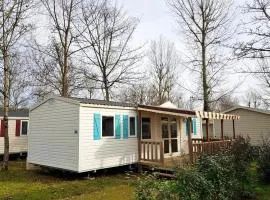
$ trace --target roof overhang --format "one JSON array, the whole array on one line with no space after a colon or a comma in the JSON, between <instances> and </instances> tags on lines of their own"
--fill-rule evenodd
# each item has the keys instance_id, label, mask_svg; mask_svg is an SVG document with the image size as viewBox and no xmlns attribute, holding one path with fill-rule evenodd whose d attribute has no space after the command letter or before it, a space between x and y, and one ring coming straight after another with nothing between
<instances>
[{"instance_id":1,"label":"roof overhang","mask_svg":"<svg viewBox=\"0 0 270 200\"><path fill-rule=\"evenodd\" d=\"M164 114L169 115L179 116L190 117L194 117L196 116L196 112L194 111L178 109L172 108L168 108L156 106L140 105L138 105L138 110L140 111L144 111L148 112Z\"/></svg>"},{"instance_id":2,"label":"roof overhang","mask_svg":"<svg viewBox=\"0 0 270 200\"><path fill-rule=\"evenodd\" d=\"M217 119L222 120L220 119L227 120L239 120L240 118L240 116L236 115L232 115L220 113L211 112L197 111L196 112L196 116L200 118L207 119Z\"/></svg>"}]
</instances>

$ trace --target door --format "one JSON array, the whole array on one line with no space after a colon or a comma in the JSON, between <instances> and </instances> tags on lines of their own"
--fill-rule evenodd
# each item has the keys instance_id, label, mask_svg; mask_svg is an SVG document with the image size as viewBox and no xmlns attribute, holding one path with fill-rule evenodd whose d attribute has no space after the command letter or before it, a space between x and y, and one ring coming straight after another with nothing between
<instances>
[{"instance_id":1,"label":"door","mask_svg":"<svg viewBox=\"0 0 270 200\"><path fill-rule=\"evenodd\" d=\"M176 118L161 117L162 131L162 137L164 145L164 154L167 155L174 155L172 154L178 152L178 135Z\"/></svg>"}]
</instances>

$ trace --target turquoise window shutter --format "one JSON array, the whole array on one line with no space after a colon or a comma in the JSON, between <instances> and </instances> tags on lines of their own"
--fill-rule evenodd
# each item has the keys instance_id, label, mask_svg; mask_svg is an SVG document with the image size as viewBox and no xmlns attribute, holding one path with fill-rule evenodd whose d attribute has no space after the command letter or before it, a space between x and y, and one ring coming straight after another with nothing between
<instances>
[{"instance_id":1,"label":"turquoise window shutter","mask_svg":"<svg viewBox=\"0 0 270 200\"><path fill-rule=\"evenodd\" d=\"M120 139L121 137L121 120L120 115L115 115L115 135L116 139Z\"/></svg>"},{"instance_id":2,"label":"turquoise window shutter","mask_svg":"<svg viewBox=\"0 0 270 200\"><path fill-rule=\"evenodd\" d=\"M128 115L123 115L123 137L124 139L128 139L128 131L129 133L128 128L128 122L129 118Z\"/></svg>"},{"instance_id":3,"label":"turquoise window shutter","mask_svg":"<svg viewBox=\"0 0 270 200\"><path fill-rule=\"evenodd\" d=\"M192 123L193 121L193 134L196 135L197 135L197 129L196 124L197 126L196 122L196 118L193 118Z\"/></svg>"},{"instance_id":4,"label":"turquoise window shutter","mask_svg":"<svg viewBox=\"0 0 270 200\"><path fill-rule=\"evenodd\" d=\"M94 132L93 137L94 135L94 140L100 140L101 136L101 115L98 113L94 113Z\"/></svg>"}]
</instances>

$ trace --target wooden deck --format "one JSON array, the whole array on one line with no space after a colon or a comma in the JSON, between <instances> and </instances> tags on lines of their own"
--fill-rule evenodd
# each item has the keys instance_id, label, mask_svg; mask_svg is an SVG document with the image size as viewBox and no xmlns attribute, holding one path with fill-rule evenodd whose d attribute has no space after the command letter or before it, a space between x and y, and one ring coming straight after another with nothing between
<instances>
[{"instance_id":1,"label":"wooden deck","mask_svg":"<svg viewBox=\"0 0 270 200\"><path fill-rule=\"evenodd\" d=\"M180 156L164 156L163 147L163 141L144 140L139 142L139 164L150 167L155 168L177 168L182 167L191 163L195 161L199 157L203 155L211 155L223 151L230 149L233 140L218 140L210 141L206 142L202 140L192 140L192 156L188 154Z\"/></svg>"}]
</instances>

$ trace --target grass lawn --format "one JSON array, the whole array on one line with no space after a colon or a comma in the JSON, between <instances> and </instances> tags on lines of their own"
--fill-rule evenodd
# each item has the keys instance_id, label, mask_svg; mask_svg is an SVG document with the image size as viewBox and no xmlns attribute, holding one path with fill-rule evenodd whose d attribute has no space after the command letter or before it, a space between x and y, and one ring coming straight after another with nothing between
<instances>
[{"instance_id":1,"label":"grass lawn","mask_svg":"<svg viewBox=\"0 0 270 200\"><path fill-rule=\"evenodd\" d=\"M125 200L129 199L133 199L133 190L131 185L134 180L136 180L136 175L128 175L124 173L109 173L105 176L99 175L95 178L91 179L87 179L69 174L65 176L54 173L50 173L42 171L25 171L25 161L16 161L10 162L10 168L8 172L0 172L0 199L10 199L15 200L36 199L40 200L49 199L98 199L109 199L107 200L121 199Z\"/></svg>"},{"instance_id":2,"label":"grass lawn","mask_svg":"<svg viewBox=\"0 0 270 200\"><path fill-rule=\"evenodd\" d=\"M256 170L256 163L252 163L251 169L250 170L252 177L252 185L255 191L257 199L260 200L270 200L270 184L266 184L259 181L258 178Z\"/></svg>"}]
</instances>

